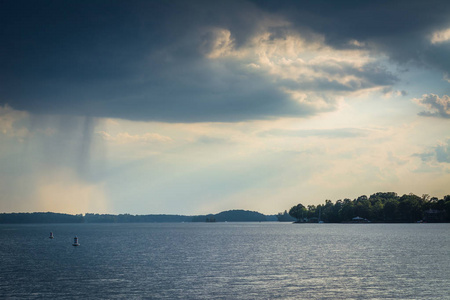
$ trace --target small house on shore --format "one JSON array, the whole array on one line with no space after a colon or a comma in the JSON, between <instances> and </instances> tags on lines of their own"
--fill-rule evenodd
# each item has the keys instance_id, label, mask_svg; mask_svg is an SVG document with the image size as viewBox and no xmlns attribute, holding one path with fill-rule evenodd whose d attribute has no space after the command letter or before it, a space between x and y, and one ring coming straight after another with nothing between
<instances>
[{"instance_id":1,"label":"small house on shore","mask_svg":"<svg viewBox=\"0 0 450 300\"><path fill-rule=\"evenodd\" d=\"M352 223L370 223L370 221L368 219L357 216L357 217L352 218Z\"/></svg>"}]
</instances>

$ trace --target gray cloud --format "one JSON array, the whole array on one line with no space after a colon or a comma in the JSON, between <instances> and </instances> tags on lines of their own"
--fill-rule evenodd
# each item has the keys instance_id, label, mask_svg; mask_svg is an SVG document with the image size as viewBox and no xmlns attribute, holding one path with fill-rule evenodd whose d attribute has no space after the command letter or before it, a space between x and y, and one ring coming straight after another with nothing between
<instances>
[{"instance_id":1,"label":"gray cloud","mask_svg":"<svg viewBox=\"0 0 450 300\"><path fill-rule=\"evenodd\" d=\"M435 160L440 163L450 163L450 139L447 139L444 143L440 143L434 147L429 151L422 153L415 154L414 156L420 157L422 161L426 162L428 161Z\"/></svg>"},{"instance_id":2,"label":"gray cloud","mask_svg":"<svg viewBox=\"0 0 450 300\"><path fill-rule=\"evenodd\" d=\"M143 1L113 2L65 2L43 1L37 2L5 1L0 4L0 25L5 46L0 59L0 103L7 103L16 109L32 112L172 122L235 121L272 118L282 116L307 116L335 109L335 101L331 94L348 93L378 87L390 87L398 81L397 77L378 63L365 63L357 68L349 63L317 64L309 69L322 74L314 78L306 75L291 79L273 78L271 73L246 69L245 60L227 59L207 59L204 55L213 49L214 41L208 28L221 28L230 31L233 49L237 51L244 49L254 37L266 31L270 33L269 41L280 42L290 34L298 34L308 43L313 43L318 34L325 37L324 43L334 49L367 49L388 53L393 60L402 61L415 60L446 67L431 59L425 50L424 33L443 26L442 16L448 15L450 5L443 3L437 6L416 2L370 4L366 3L338 4L332 1L307 2L291 1L177 1L163 2ZM305 92L310 102L321 101L327 104L318 106L295 100L283 88ZM432 54L440 60L450 61L444 45L435 45ZM350 76L354 78L344 83L332 77ZM359 46L348 42L353 40L361 41ZM425 55L414 55L415 51L422 51Z\"/></svg>"},{"instance_id":3,"label":"gray cloud","mask_svg":"<svg viewBox=\"0 0 450 300\"><path fill-rule=\"evenodd\" d=\"M448 16L450 12L450 3L445 1L433 0L425 2L417 0L409 1L405 0L395 1L384 0L375 2L367 1L350 1L346 2L326 1L302 1L289 0L285 1L265 1L260 4L267 10L287 16L297 29L306 27L316 32L324 33L327 44L340 48L355 48L354 40L358 41L358 47L368 48L385 53L394 61L402 63L413 62L417 64L431 65L446 72L450 70L449 49L449 43L444 43L430 46L430 35L435 31L445 29L450 27ZM253 1L257 4L262 1Z\"/></svg>"},{"instance_id":4,"label":"gray cloud","mask_svg":"<svg viewBox=\"0 0 450 300\"><path fill-rule=\"evenodd\" d=\"M219 144L221 145L226 144L230 144L233 142L229 139L222 138L211 136L202 136L197 139L197 142L202 144L209 145L215 145Z\"/></svg>"},{"instance_id":5,"label":"gray cloud","mask_svg":"<svg viewBox=\"0 0 450 300\"><path fill-rule=\"evenodd\" d=\"M322 129L300 130L292 130L276 129L267 131L261 134L265 136L269 135L273 136L292 137L309 137L313 136L327 138L352 138L363 137L367 136L369 132L368 130L353 128L342 128L338 129Z\"/></svg>"},{"instance_id":6,"label":"gray cloud","mask_svg":"<svg viewBox=\"0 0 450 300\"><path fill-rule=\"evenodd\" d=\"M413 154L413 156L418 157L423 161L425 161L423 162L429 161L433 159L435 155L433 152L426 152L422 153L417 153Z\"/></svg>"},{"instance_id":7,"label":"gray cloud","mask_svg":"<svg viewBox=\"0 0 450 300\"><path fill-rule=\"evenodd\" d=\"M438 162L443 162L450 163L450 139L449 139L446 141L447 142L440 145L439 145L435 148L436 158Z\"/></svg>"},{"instance_id":8,"label":"gray cloud","mask_svg":"<svg viewBox=\"0 0 450 300\"><path fill-rule=\"evenodd\" d=\"M435 117L446 118L450 118L450 98L447 94L440 97L434 94L427 94L422 96L422 98L416 99L412 99L417 103L427 108L429 111L423 111L418 114L424 116Z\"/></svg>"}]
</instances>

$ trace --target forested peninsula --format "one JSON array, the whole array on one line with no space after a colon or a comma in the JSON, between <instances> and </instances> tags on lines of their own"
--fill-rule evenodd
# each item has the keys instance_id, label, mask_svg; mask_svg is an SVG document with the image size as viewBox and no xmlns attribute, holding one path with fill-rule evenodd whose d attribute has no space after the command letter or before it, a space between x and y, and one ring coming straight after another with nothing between
<instances>
[{"instance_id":1,"label":"forested peninsula","mask_svg":"<svg viewBox=\"0 0 450 300\"><path fill-rule=\"evenodd\" d=\"M400 196L393 192L379 192L368 197L364 195L352 200L347 198L342 200L338 200L334 203L330 200L325 200L324 204L316 205L307 205L306 207L300 203L284 213L283 217L291 216L296 219L298 223L312 222L339 223L347 222L360 223L366 222L389 223L435 222L450 222L450 195L446 195L441 199L425 194L420 197L411 193Z\"/></svg>"}]
</instances>

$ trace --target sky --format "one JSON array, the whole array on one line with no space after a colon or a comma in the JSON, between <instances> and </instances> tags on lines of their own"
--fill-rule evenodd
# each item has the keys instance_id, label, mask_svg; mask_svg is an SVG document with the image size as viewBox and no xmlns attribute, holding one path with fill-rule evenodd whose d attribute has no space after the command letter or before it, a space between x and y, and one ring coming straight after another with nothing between
<instances>
[{"instance_id":1,"label":"sky","mask_svg":"<svg viewBox=\"0 0 450 300\"><path fill-rule=\"evenodd\" d=\"M441 198L450 193L450 1L270 1L27 1L5 0L0 2L0 212L48 211L65 213L202 214L241 208L274 215L297 204L312 205L381 192L427 194Z\"/></svg>"}]
</instances>

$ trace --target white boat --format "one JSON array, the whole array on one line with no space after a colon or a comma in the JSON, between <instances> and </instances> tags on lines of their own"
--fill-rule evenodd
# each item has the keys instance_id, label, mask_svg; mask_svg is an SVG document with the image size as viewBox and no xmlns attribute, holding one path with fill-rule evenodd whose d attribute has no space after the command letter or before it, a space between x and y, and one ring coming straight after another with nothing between
<instances>
[{"instance_id":1,"label":"white boat","mask_svg":"<svg viewBox=\"0 0 450 300\"><path fill-rule=\"evenodd\" d=\"M49 238L52 239L54 238L53 233L54 232L50 232L50 234Z\"/></svg>"},{"instance_id":2,"label":"white boat","mask_svg":"<svg viewBox=\"0 0 450 300\"><path fill-rule=\"evenodd\" d=\"M81 244L78 243L78 239L76 235L74 238L74 243L71 245L75 246L79 246Z\"/></svg>"}]
</instances>

